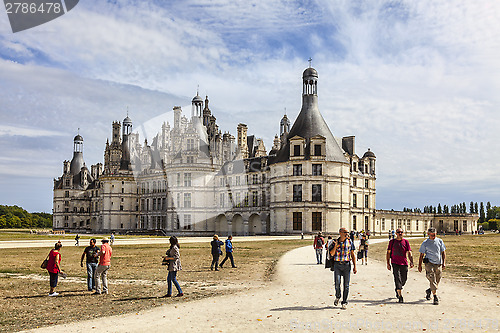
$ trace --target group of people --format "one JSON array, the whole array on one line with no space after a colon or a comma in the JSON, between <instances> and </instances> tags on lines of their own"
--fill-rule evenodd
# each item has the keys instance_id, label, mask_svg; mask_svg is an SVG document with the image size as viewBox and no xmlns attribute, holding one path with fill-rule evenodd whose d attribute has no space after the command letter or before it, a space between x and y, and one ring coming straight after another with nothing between
<instances>
[{"instance_id":1,"label":"group of people","mask_svg":"<svg viewBox=\"0 0 500 333\"><path fill-rule=\"evenodd\" d=\"M218 267L223 268L224 263L230 258L232 268L237 268L234 262L233 253L234 248L232 242L232 237L230 234L227 238L224 243L220 241L218 235L214 235L211 244L211 253L212 255L211 270L219 271ZM220 247L225 244L225 251L226 255L222 261L219 266L219 261L220 257L223 253Z\"/></svg>"},{"instance_id":2,"label":"group of people","mask_svg":"<svg viewBox=\"0 0 500 333\"><path fill-rule=\"evenodd\" d=\"M95 291L94 294L99 295L103 293L108 294L107 271L109 270L111 263L112 249L109 244L109 240L106 237L101 240L102 244L100 248L96 246L96 239L92 238L90 241L90 245L85 248L81 257L81 267L83 267L83 261L86 257L87 279L87 283L88 291ZM47 257L48 260L46 268L50 277L49 281L50 287L49 296L56 296L60 294L55 291L57 286L59 276L66 277L66 273L61 268L62 254L61 256L60 249L62 248L62 244L59 240L49 253Z\"/></svg>"},{"instance_id":3,"label":"group of people","mask_svg":"<svg viewBox=\"0 0 500 333\"><path fill-rule=\"evenodd\" d=\"M83 267L83 261L86 260L87 278L87 285L88 291L93 291L95 295L105 294L109 293L107 278L107 273L111 265L112 250L109 239L105 237L101 240L102 244L101 247L97 247L95 238L90 239L90 244L84 250L81 256L80 266ZM177 237L171 236L169 239L170 246L163 259L167 266L167 292L166 297L171 297L174 285L178 292L176 297L182 297L184 294L177 280L177 272L182 270L180 255L180 246ZM234 262L233 251L232 236L228 236L225 242L220 241L217 235L214 235L211 244L212 261L211 270L220 270L229 258L232 268L237 268ZM60 295L55 291L58 281L58 277L67 275L62 270L60 265L62 257L60 251L62 244L59 240L47 256L48 262L47 267L50 277L50 289L49 296L55 296ZM219 259L222 254L221 246L225 244L225 257L219 265ZM111 241L115 240L113 233ZM76 240L79 241L78 234Z\"/></svg>"},{"instance_id":4,"label":"group of people","mask_svg":"<svg viewBox=\"0 0 500 333\"><path fill-rule=\"evenodd\" d=\"M348 232L344 227L339 230L339 239L333 239L328 236L328 241L325 246L327 248L326 259L326 267L329 267L334 273L335 295L334 305L337 306L341 299L341 308L346 310L349 290L351 263L352 261L352 273L357 273L354 241L348 236ZM419 249L418 271L422 273L423 263L425 267L426 277L428 279L430 286L425 292L425 299L430 300L432 294L434 306L440 303L437 294L437 290L441 277L442 271L446 266L446 250L443 240L437 237L436 228L429 228L427 232L428 238L424 240ZM407 281L408 269L408 264L412 269L414 266L412 251L409 242L403 238L404 232L401 228L395 230L396 237L390 240L387 248L386 257L387 269L393 272L395 287L395 294L399 303L404 303L402 291ZM322 254L318 247L321 243L321 248L323 247L324 241L320 233L315 237L314 246L316 250L316 255L319 259L318 263L321 263ZM367 242L362 240L367 238L362 237L360 244L367 250ZM341 283L343 280L343 288L341 291Z\"/></svg>"}]
</instances>

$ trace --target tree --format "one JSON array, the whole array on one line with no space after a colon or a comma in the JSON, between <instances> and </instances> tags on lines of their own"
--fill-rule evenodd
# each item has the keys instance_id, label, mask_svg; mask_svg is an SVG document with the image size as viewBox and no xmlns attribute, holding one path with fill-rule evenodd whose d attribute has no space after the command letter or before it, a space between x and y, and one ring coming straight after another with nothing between
<instances>
[{"instance_id":1,"label":"tree","mask_svg":"<svg viewBox=\"0 0 500 333\"><path fill-rule=\"evenodd\" d=\"M442 210L441 205L442 204L438 203L437 212L438 214L442 214Z\"/></svg>"},{"instance_id":2,"label":"tree","mask_svg":"<svg viewBox=\"0 0 500 333\"><path fill-rule=\"evenodd\" d=\"M475 212L473 213L478 214L478 204L476 201L474 208L475 206L474 211Z\"/></svg>"},{"instance_id":3,"label":"tree","mask_svg":"<svg viewBox=\"0 0 500 333\"><path fill-rule=\"evenodd\" d=\"M444 205L443 208L443 213L445 214L449 214L449 210L447 205Z\"/></svg>"},{"instance_id":4,"label":"tree","mask_svg":"<svg viewBox=\"0 0 500 333\"><path fill-rule=\"evenodd\" d=\"M485 216L484 205L482 201L480 204L480 211L479 215L480 213L479 222L481 223L485 222Z\"/></svg>"},{"instance_id":5,"label":"tree","mask_svg":"<svg viewBox=\"0 0 500 333\"><path fill-rule=\"evenodd\" d=\"M469 213L472 214L474 213L474 204L472 201L470 202Z\"/></svg>"}]
</instances>

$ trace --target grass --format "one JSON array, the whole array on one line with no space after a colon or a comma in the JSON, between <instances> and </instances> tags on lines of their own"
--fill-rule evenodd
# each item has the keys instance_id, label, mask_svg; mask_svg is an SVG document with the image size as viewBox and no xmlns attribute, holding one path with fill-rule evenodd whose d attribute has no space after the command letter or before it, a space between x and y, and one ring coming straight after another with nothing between
<instances>
[{"instance_id":1,"label":"grass","mask_svg":"<svg viewBox=\"0 0 500 333\"><path fill-rule=\"evenodd\" d=\"M465 281L469 284L494 289L500 292L500 234L486 234L484 235L478 235L446 236L442 237L446 247L446 268L444 272L444 277ZM370 245L370 251L369 255L371 258L385 262L385 256L387 248L387 243ZM419 255L419 248L424 238L410 240L410 243L415 263L417 266Z\"/></svg>"},{"instance_id":2,"label":"grass","mask_svg":"<svg viewBox=\"0 0 500 333\"><path fill-rule=\"evenodd\" d=\"M57 297L48 298L48 273L39 267L50 249L44 248L0 249L0 288L4 296L0 299L0 331L16 331L50 325L138 311L168 303L184 302L258 287L271 281L276 261L287 251L305 245L312 243L308 240L294 240L242 242L234 241L236 269L232 269L228 263L218 272L210 270L211 257L209 244L194 243L181 244L181 259L183 270L178 273L178 279L185 294L184 298L164 298L166 291L166 268L159 263L167 248L161 245L130 245L113 247L112 265L108 274L110 295L91 296L86 287L86 270L80 267L80 258L84 247L65 247L61 249L62 258L61 267L69 275L66 280L60 280L57 290L61 295ZM104 307L97 306L104 299L109 306Z\"/></svg>"}]
</instances>

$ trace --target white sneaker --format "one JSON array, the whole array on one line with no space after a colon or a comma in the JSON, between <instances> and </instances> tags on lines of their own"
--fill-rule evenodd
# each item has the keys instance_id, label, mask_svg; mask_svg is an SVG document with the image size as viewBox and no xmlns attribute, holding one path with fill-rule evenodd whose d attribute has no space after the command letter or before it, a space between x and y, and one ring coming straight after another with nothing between
<instances>
[{"instance_id":1,"label":"white sneaker","mask_svg":"<svg viewBox=\"0 0 500 333\"><path fill-rule=\"evenodd\" d=\"M339 302L340 298L336 298L334 302L334 306L337 306Z\"/></svg>"},{"instance_id":2,"label":"white sneaker","mask_svg":"<svg viewBox=\"0 0 500 333\"><path fill-rule=\"evenodd\" d=\"M346 310L347 309L347 305L345 303L341 305L341 309Z\"/></svg>"},{"instance_id":3,"label":"white sneaker","mask_svg":"<svg viewBox=\"0 0 500 333\"><path fill-rule=\"evenodd\" d=\"M57 296L60 295L56 292L54 292L48 295L49 297L53 296Z\"/></svg>"}]
</instances>

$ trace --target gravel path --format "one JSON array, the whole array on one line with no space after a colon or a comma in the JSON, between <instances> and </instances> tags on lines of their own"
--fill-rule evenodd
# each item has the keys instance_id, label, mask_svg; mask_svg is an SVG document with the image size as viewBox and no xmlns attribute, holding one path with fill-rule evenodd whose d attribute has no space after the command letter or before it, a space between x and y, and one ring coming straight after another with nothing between
<instances>
[{"instance_id":1,"label":"gravel path","mask_svg":"<svg viewBox=\"0 0 500 333\"><path fill-rule=\"evenodd\" d=\"M274 282L262 289L195 301L172 304L141 312L38 329L37 332L161 332L171 331L176 332L273 332L297 331L302 332L373 331L431 331L435 332L490 331L498 331L500 318L500 295L491 291L467 286L449 280L445 273L438 292L441 304L436 306L425 300L425 289L429 287L424 273L418 273L416 268L411 269L404 292L405 304L399 304L395 298L392 274L383 263L373 261L363 266L358 265L358 274L352 274L348 309L344 310L333 306L334 297L332 272L315 263L315 255L311 245L293 250L284 255L278 264ZM182 272L178 278L182 286ZM372 243L384 240L373 240Z\"/></svg>"}]
</instances>

